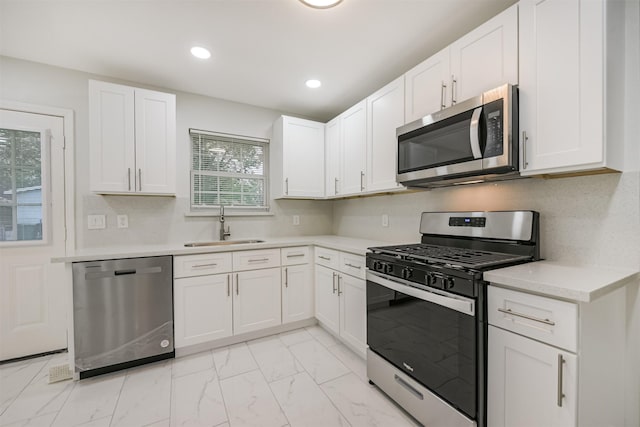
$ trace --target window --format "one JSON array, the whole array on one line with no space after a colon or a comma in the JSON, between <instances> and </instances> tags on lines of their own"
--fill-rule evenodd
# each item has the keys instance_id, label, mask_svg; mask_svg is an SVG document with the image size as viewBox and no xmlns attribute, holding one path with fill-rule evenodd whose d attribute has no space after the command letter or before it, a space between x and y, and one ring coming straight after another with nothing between
<instances>
[{"instance_id":1,"label":"window","mask_svg":"<svg viewBox=\"0 0 640 427\"><path fill-rule=\"evenodd\" d=\"M41 136L40 132L17 130L0 128L0 241L43 241L43 201L42 162L43 154Z\"/></svg>"},{"instance_id":2,"label":"window","mask_svg":"<svg viewBox=\"0 0 640 427\"><path fill-rule=\"evenodd\" d=\"M267 172L268 156L268 140L232 135L222 134L190 129L192 152L191 185L191 204L192 210L198 210L223 206L241 210L268 210L268 176Z\"/></svg>"}]
</instances>

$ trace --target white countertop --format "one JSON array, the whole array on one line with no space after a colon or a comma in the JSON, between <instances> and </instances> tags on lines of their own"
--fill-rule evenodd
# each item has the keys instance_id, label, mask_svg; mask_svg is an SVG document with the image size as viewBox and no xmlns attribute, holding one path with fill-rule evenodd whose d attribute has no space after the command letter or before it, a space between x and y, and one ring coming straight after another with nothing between
<instances>
[{"instance_id":1,"label":"white countertop","mask_svg":"<svg viewBox=\"0 0 640 427\"><path fill-rule=\"evenodd\" d=\"M131 246L82 249L66 256L52 258L52 262L70 262L89 261L125 258L171 255L180 255L250 250L313 245L320 246L360 255L365 255L368 247L389 245L394 243L329 235L310 236L263 238L264 242L258 243L216 246L186 247L180 244Z\"/></svg>"},{"instance_id":2,"label":"white countertop","mask_svg":"<svg viewBox=\"0 0 640 427\"><path fill-rule=\"evenodd\" d=\"M549 261L538 261L489 271L484 273L484 279L494 284L518 290L579 302L589 302L635 280L639 280L640 276L637 270L592 266L575 266Z\"/></svg>"}]
</instances>

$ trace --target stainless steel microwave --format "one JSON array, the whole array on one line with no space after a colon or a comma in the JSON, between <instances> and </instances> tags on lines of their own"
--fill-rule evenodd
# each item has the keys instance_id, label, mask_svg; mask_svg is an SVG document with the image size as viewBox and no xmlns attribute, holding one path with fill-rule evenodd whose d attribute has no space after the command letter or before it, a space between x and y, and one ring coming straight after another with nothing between
<instances>
[{"instance_id":1,"label":"stainless steel microwave","mask_svg":"<svg viewBox=\"0 0 640 427\"><path fill-rule=\"evenodd\" d=\"M447 108L405 125L397 129L397 149L396 153L397 179L399 183L409 187L428 187L471 182L512 178L518 176L518 145L517 141L518 129L518 87L507 84Z\"/></svg>"}]
</instances>

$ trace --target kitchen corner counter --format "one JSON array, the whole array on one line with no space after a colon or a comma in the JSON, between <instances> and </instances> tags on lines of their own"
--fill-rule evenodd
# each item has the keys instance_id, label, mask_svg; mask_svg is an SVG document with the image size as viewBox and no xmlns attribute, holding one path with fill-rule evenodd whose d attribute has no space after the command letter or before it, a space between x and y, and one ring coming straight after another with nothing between
<instances>
[{"instance_id":1,"label":"kitchen corner counter","mask_svg":"<svg viewBox=\"0 0 640 427\"><path fill-rule=\"evenodd\" d=\"M171 255L181 255L239 251L314 245L351 253L359 255L365 255L368 247L393 244L388 242L329 235L307 236L264 238L264 242L256 243L215 246L185 247L180 244L132 246L95 248L78 250L74 254L52 258L52 262L66 262L64 263L87 261Z\"/></svg>"},{"instance_id":2,"label":"kitchen corner counter","mask_svg":"<svg viewBox=\"0 0 640 427\"><path fill-rule=\"evenodd\" d=\"M608 293L639 279L640 275L638 270L595 266L577 266L548 261L538 261L489 271L484 274L484 279L496 285L551 297L569 300L576 302L590 302Z\"/></svg>"}]
</instances>

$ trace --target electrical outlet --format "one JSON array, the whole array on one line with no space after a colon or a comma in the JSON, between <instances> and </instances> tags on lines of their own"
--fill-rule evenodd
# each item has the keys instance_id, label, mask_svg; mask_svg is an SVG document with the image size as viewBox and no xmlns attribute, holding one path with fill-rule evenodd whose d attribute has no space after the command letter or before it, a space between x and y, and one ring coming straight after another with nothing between
<instances>
[{"instance_id":1,"label":"electrical outlet","mask_svg":"<svg viewBox=\"0 0 640 427\"><path fill-rule=\"evenodd\" d=\"M300 216L298 215L293 215L293 225L300 225Z\"/></svg>"},{"instance_id":2,"label":"electrical outlet","mask_svg":"<svg viewBox=\"0 0 640 427\"><path fill-rule=\"evenodd\" d=\"M120 214L122 215L117 215L117 227L120 228L128 228L128 215L124 214Z\"/></svg>"},{"instance_id":3,"label":"electrical outlet","mask_svg":"<svg viewBox=\"0 0 640 427\"><path fill-rule=\"evenodd\" d=\"M87 223L88 229L105 229L106 227L106 216L104 215L88 215L87 219Z\"/></svg>"},{"instance_id":4,"label":"electrical outlet","mask_svg":"<svg viewBox=\"0 0 640 427\"><path fill-rule=\"evenodd\" d=\"M382 226L384 227L388 227L389 225L389 218L388 214L383 214L382 217Z\"/></svg>"}]
</instances>

